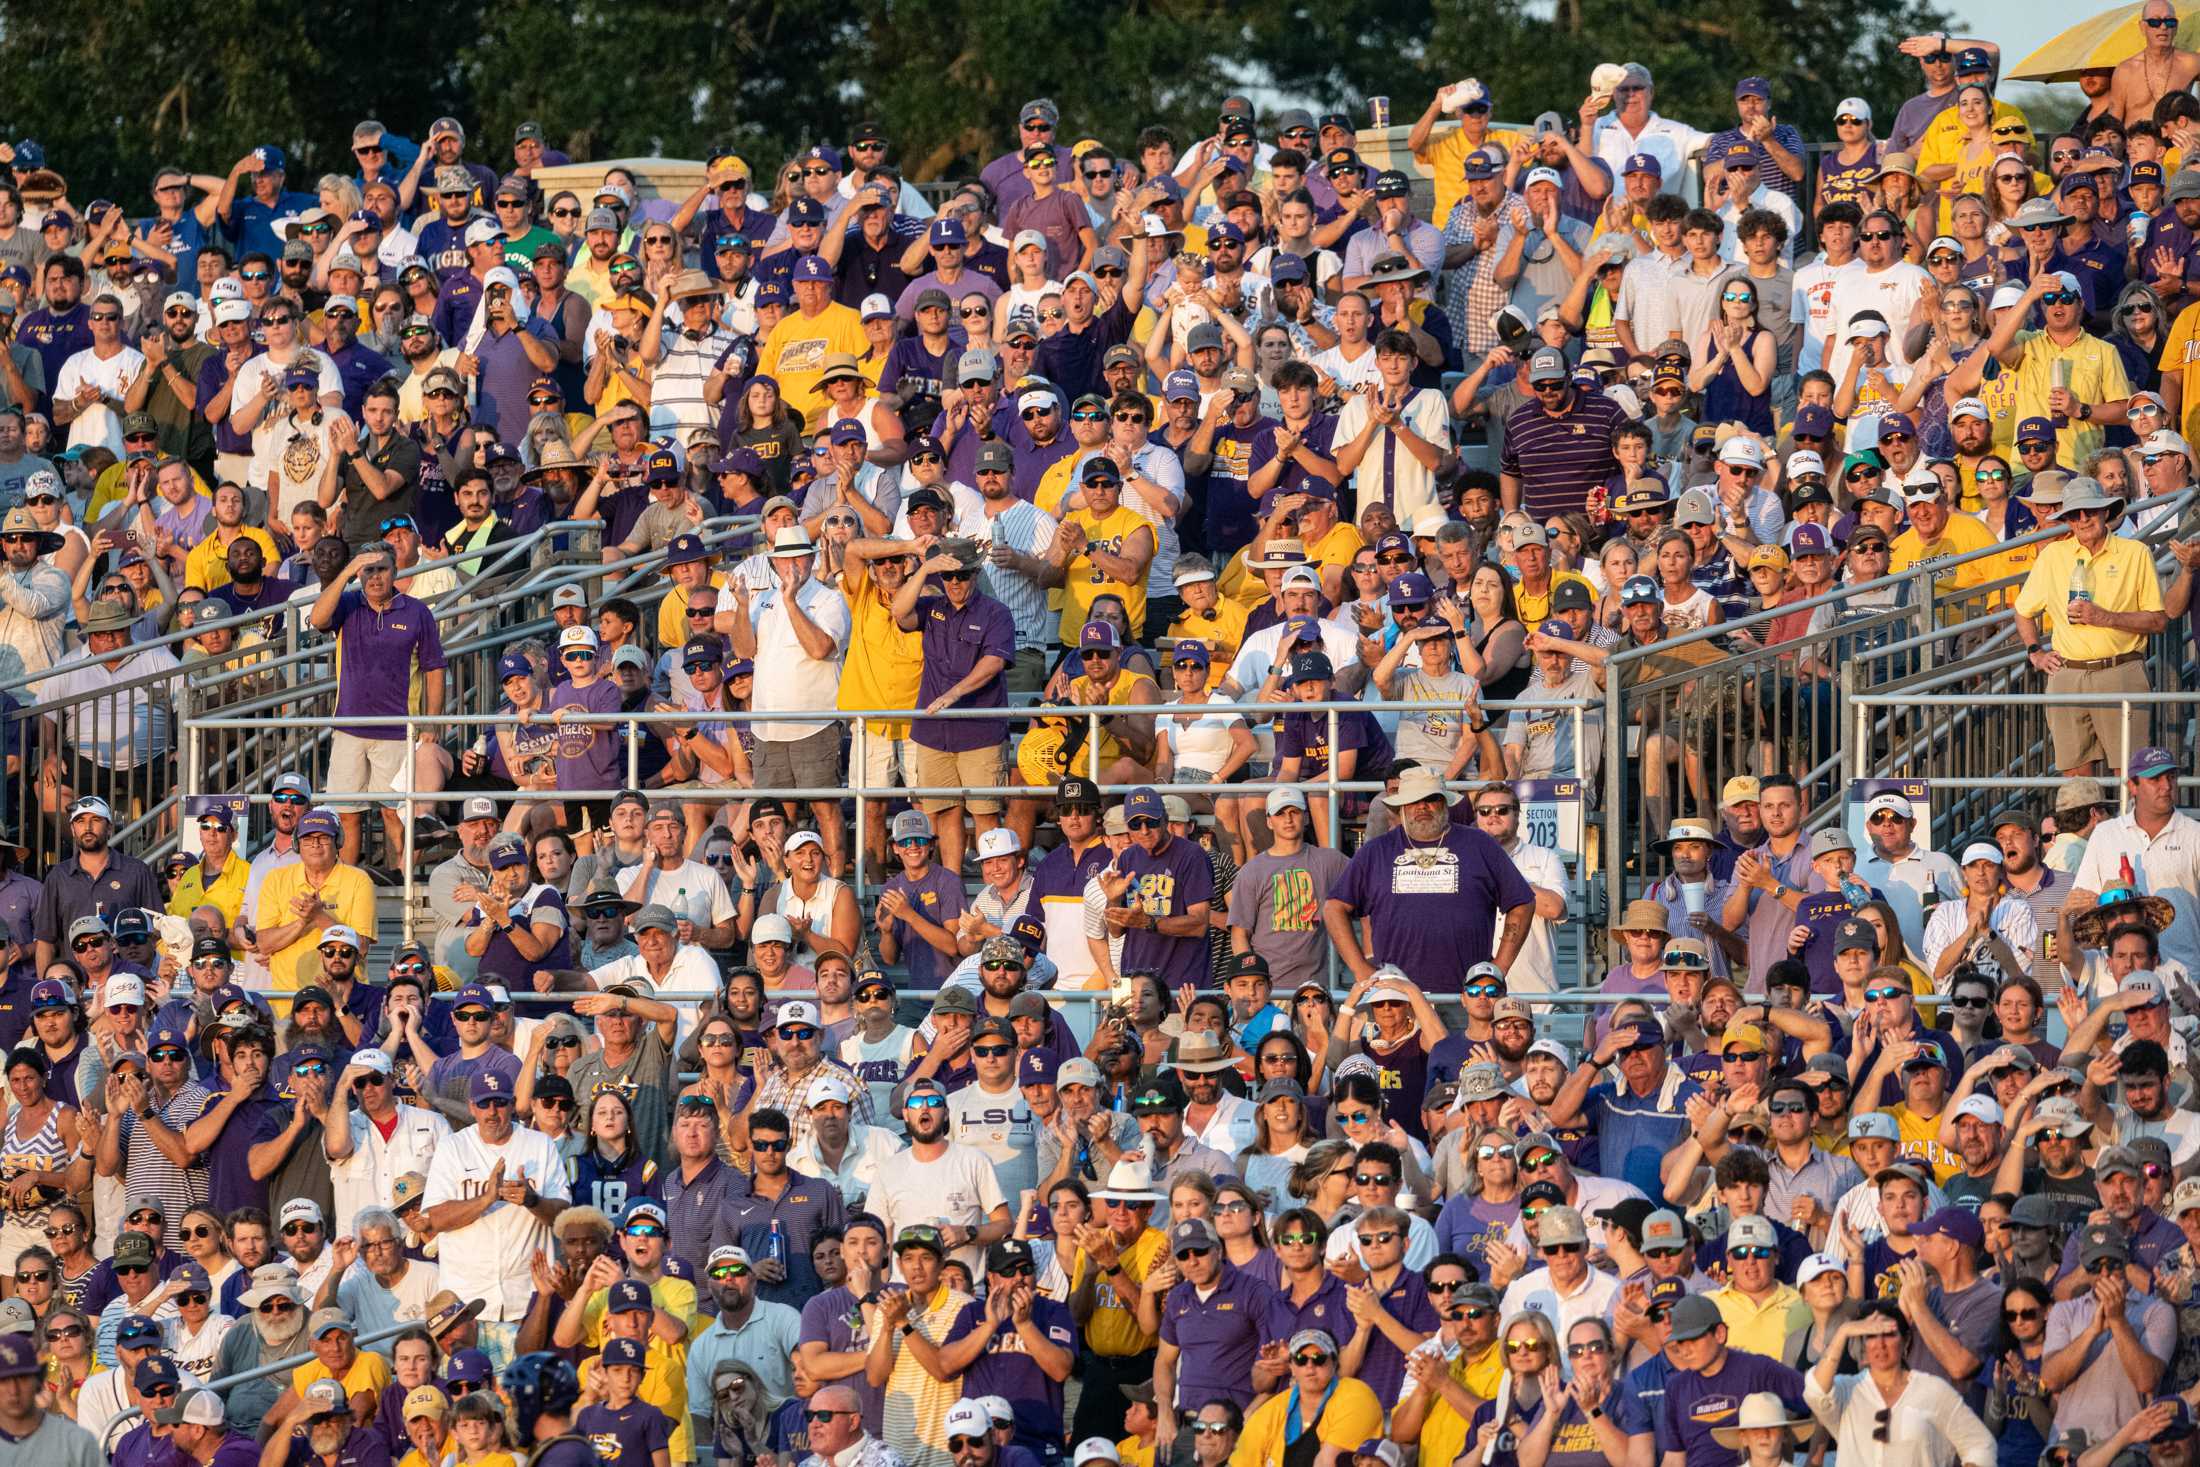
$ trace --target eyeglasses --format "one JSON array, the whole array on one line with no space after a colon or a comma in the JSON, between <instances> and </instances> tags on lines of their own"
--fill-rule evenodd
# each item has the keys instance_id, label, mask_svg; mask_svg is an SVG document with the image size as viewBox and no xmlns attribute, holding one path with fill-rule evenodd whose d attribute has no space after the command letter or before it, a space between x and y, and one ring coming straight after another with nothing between
<instances>
[{"instance_id":1,"label":"eyeglasses","mask_svg":"<svg viewBox=\"0 0 2200 1467\"><path fill-rule=\"evenodd\" d=\"M17 1272L14 1276L15 1280L19 1285L36 1283L49 1284L53 1282L54 1276L50 1270L41 1270L28 1272Z\"/></svg>"},{"instance_id":2,"label":"eyeglasses","mask_svg":"<svg viewBox=\"0 0 2200 1467\"><path fill-rule=\"evenodd\" d=\"M202 1224L193 1226L179 1228L179 1237L185 1240L204 1239L216 1236L217 1230L209 1225Z\"/></svg>"}]
</instances>

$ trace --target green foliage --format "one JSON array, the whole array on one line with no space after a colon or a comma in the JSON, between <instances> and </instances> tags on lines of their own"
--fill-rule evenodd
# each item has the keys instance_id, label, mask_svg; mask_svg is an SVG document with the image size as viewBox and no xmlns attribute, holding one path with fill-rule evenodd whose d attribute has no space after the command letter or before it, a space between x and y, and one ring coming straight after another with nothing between
<instances>
[{"instance_id":1,"label":"green foliage","mask_svg":"<svg viewBox=\"0 0 2200 1467\"><path fill-rule=\"evenodd\" d=\"M503 162L513 126L530 117L575 158L652 154L697 157L726 142L746 152L761 176L801 145L840 138L859 115L883 121L906 171L918 178L967 175L1015 142L1014 111L1029 96L1051 96L1063 109L1065 142L1092 135L1123 149L1148 122L1172 126L1181 147L1211 128L1220 96L1246 86L1361 116L1367 94L1391 95L1397 121L1414 118L1437 86L1471 73L1493 86L1501 117L1521 122L1550 107L1572 117L1597 62L1640 60L1655 72L1660 111L1712 129L1730 120L1732 81L1752 72L1773 78L1776 112L1815 139L1827 135L1834 102L1853 93L1871 100L1883 127L1918 78L1893 42L1944 21L1924 0L1743 0L1703 10L1632 0L1557 0L1551 16L1515 0L1355 0L1315 7L1275 0L1132 0L1111 9L1054 0L861 0L853 7L816 0L752 0L727 8L616 0L450 0L430 7L379 0L240 0L212 7L175 0L0 0L0 73L10 77L7 135L40 138L79 202L104 193L140 209L152 167L171 162L218 175L252 147L273 141L292 153L291 186L307 190L321 171L349 170L349 126L370 115L416 140L437 114L459 115L476 135L469 156Z\"/></svg>"}]
</instances>

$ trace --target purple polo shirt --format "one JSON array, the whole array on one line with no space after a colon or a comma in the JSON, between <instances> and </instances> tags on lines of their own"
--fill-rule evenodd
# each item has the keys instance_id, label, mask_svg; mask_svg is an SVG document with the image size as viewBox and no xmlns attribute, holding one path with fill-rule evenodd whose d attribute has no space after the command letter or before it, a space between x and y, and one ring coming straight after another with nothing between
<instances>
[{"instance_id":1,"label":"purple polo shirt","mask_svg":"<svg viewBox=\"0 0 2200 1467\"><path fill-rule=\"evenodd\" d=\"M800 1344L823 1343L829 1352L846 1353L869 1348L870 1338L857 1297L843 1285L809 1298L801 1310ZM862 1370L839 1381L857 1393L866 1430L876 1435L883 1429L883 1388L869 1385Z\"/></svg>"},{"instance_id":2,"label":"purple polo shirt","mask_svg":"<svg viewBox=\"0 0 2200 1467\"><path fill-rule=\"evenodd\" d=\"M400 716L407 714L410 680L416 661L421 672L444 669L446 661L435 616L423 602L399 591L381 612L370 606L363 591L355 587L341 593L332 626L339 643L339 686L336 711L338 718ZM398 725L340 727L341 731L366 739L403 739L406 730Z\"/></svg>"},{"instance_id":3,"label":"purple polo shirt","mask_svg":"<svg viewBox=\"0 0 2200 1467\"><path fill-rule=\"evenodd\" d=\"M1458 994L1467 968L1493 957L1501 912L1533 903L1533 893L1501 846L1485 834L1453 825L1438 842L1424 846L1409 842L1402 825L1365 844L1353 857L1329 896L1371 922L1375 962L1398 965L1431 994Z\"/></svg>"},{"instance_id":4,"label":"purple polo shirt","mask_svg":"<svg viewBox=\"0 0 2200 1467\"><path fill-rule=\"evenodd\" d=\"M1138 905L1157 918L1184 915L1192 905L1213 900L1213 869L1204 849L1173 834L1157 853L1149 854L1135 842L1122 853L1121 862L1133 878L1126 905ZM1125 932L1119 971L1152 971L1161 979L1165 992L1172 992L1185 983L1198 984L1207 976L1209 947L1205 936L1173 937L1148 928L1136 928Z\"/></svg>"},{"instance_id":5,"label":"purple polo shirt","mask_svg":"<svg viewBox=\"0 0 2200 1467\"><path fill-rule=\"evenodd\" d=\"M1015 658L1014 617L1001 602L976 590L959 610L944 595L924 596L916 606L923 657L918 703L927 706L969 675L983 656L997 657L1002 665L987 682L962 697L955 706L963 708L1004 707L1006 702L1005 669ZM910 736L920 747L959 753L999 745L1008 735L1007 721L928 719L913 720Z\"/></svg>"},{"instance_id":6,"label":"purple polo shirt","mask_svg":"<svg viewBox=\"0 0 2200 1467\"><path fill-rule=\"evenodd\" d=\"M538 318L531 316L523 327L502 334L486 330L474 353L481 366L477 382L479 403L476 418L491 418L503 438L516 439L523 431L531 416L526 397L535 379L544 374L528 358L518 338L522 332L554 347L559 343L556 333Z\"/></svg>"},{"instance_id":7,"label":"purple polo shirt","mask_svg":"<svg viewBox=\"0 0 2200 1467\"><path fill-rule=\"evenodd\" d=\"M1734 1449L1718 1445L1712 1434L1714 1429L1733 1425L1745 1396L1768 1390L1781 1398L1791 1417L1807 1417L1802 1395L1802 1375L1770 1358L1729 1348L1717 1371L1709 1373L1675 1369L1668 1375L1661 1413L1655 1420L1658 1452L1680 1451L1686 1455L1686 1467L1730 1467L1735 1459Z\"/></svg>"},{"instance_id":8,"label":"purple polo shirt","mask_svg":"<svg viewBox=\"0 0 2200 1467\"><path fill-rule=\"evenodd\" d=\"M1160 1339L1178 1349L1176 1406L1185 1411L1213 1399L1230 1399L1242 1409L1250 1405L1254 1395L1252 1377L1259 1350L1268 1343L1287 1341L1293 1328L1294 1313L1275 1290L1225 1261L1216 1287L1204 1300L1188 1280L1173 1286L1164 1302Z\"/></svg>"},{"instance_id":9,"label":"purple polo shirt","mask_svg":"<svg viewBox=\"0 0 2200 1467\"><path fill-rule=\"evenodd\" d=\"M268 1182L252 1178L247 1160L252 1146L280 1137L286 1125L290 1106L279 1100L271 1089L263 1086L261 1093L239 1105L206 1154L208 1205L223 1215L242 1207L268 1208ZM209 1093L201 1117L225 1101L226 1089Z\"/></svg>"},{"instance_id":10,"label":"purple polo shirt","mask_svg":"<svg viewBox=\"0 0 2200 1467\"><path fill-rule=\"evenodd\" d=\"M388 1446L380 1435L368 1428L353 1428L338 1451L334 1467L391 1467ZM306 1433L300 1430L291 1437L284 1467L324 1467L324 1459L313 1451Z\"/></svg>"}]
</instances>

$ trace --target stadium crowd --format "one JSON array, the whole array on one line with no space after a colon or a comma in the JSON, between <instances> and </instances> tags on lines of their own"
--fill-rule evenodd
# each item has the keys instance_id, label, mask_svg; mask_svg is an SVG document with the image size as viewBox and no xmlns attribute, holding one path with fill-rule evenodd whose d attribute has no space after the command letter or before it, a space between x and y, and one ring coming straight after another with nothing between
<instances>
[{"instance_id":1,"label":"stadium crowd","mask_svg":"<svg viewBox=\"0 0 2200 1467\"><path fill-rule=\"evenodd\" d=\"M1471 78L1442 89L1379 168L1351 116L1224 103L1211 136L1088 140L1044 98L1017 112L1017 145L932 207L870 122L762 173L726 152L685 197L650 197L620 168L573 189L534 124L501 149L440 118L421 143L361 122L356 172L293 189L281 148L150 178L151 214L69 198L66 157L0 144L0 670L41 751L0 860L8 971L0 990L0 1463L64 1467L1058 1467L1819 1467L2194 1467L2200 1460L2200 825L2178 809L2184 724L2115 699L2182 679L2200 540L2173 522L2163 571L2131 506L2190 490L2200 411L2200 101L2168 0L2147 0L2141 53L2083 78L2084 116L2051 136L1994 93L2001 54L1984 38L1909 36L1917 95L1783 120L1776 79L1737 79L1731 117L1663 117L1645 67L1600 67L1578 109L1493 127L1524 103ZM2016 628L2035 688L2103 698L2049 714L2056 788L1945 837L1900 793L1870 799L1859 844L1779 731L1830 719L1844 621L1995 586L1966 610ZM1597 931L1559 855L1527 837L1524 781L1598 781L1605 679L1698 676L1793 642L1756 676L1745 770L1713 784L1686 728L1643 716L1623 787L1656 832ZM327 762L149 817L178 774L172 690L238 667L237 617L266 612L334 645ZM600 520L602 560L661 571L661 597L555 590L550 643L512 641L470 703L443 639L491 549L575 520ZM392 899L418 877L418 943L393 940Z\"/></svg>"}]
</instances>

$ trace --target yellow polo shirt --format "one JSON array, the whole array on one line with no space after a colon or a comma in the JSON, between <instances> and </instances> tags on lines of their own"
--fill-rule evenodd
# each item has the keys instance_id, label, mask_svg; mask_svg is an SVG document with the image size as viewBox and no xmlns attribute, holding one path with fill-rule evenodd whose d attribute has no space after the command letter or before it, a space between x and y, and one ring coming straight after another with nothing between
<instances>
[{"instance_id":1,"label":"yellow polo shirt","mask_svg":"<svg viewBox=\"0 0 2200 1467\"><path fill-rule=\"evenodd\" d=\"M1507 129L1488 128L1480 145L1470 143L1461 127L1454 126L1442 136L1434 139L1413 156L1430 172L1434 191L1432 222L1439 231L1444 229L1454 206L1467 195L1462 169L1465 158L1472 151L1497 149L1495 156L1507 156L1523 135Z\"/></svg>"},{"instance_id":2,"label":"yellow polo shirt","mask_svg":"<svg viewBox=\"0 0 2200 1467\"><path fill-rule=\"evenodd\" d=\"M2041 623L2055 652L2069 659L2090 661L2123 655L2144 648L2146 639L2138 633L2069 623L2066 619L2073 571L2082 561L2087 567L2089 596L2101 609L2120 612L2163 610L2160 582L2149 553L2138 541L2111 534L2098 555L2090 555L2071 537L2040 546L2037 558L2015 600L2015 609Z\"/></svg>"},{"instance_id":3,"label":"yellow polo shirt","mask_svg":"<svg viewBox=\"0 0 2200 1467\"><path fill-rule=\"evenodd\" d=\"M2017 419L2050 415L2047 400L2056 363L2068 363L2070 391L2083 403L2122 402L2133 390L2116 349L2098 336L2083 332L2067 346L2059 346L2042 331L2022 331L2017 337L2024 354L2017 370ZM2057 435L2059 464L2075 466L2086 464L2105 442L2105 430L2097 420L2083 422L2073 413Z\"/></svg>"},{"instance_id":4,"label":"yellow polo shirt","mask_svg":"<svg viewBox=\"0 0 2200 1467\"><path fill-rule=\"evenodd\" d=\"M369 1350L362 1350L340 1381L347 1397L364 1393L377 1397L392 1381L391 1367L384 1357ZM317 1381L333 1378L333 1373L318 1359L295 1368L291 1374L291 1389L302 1396L307 1388Z\"/></svg>"},{"instance_id":5,"label":"yellow polo shirt","mask_svg":"<svg viewBox=\"0 0 2200 1467\"><path fill-rule=\"evenodd\" d=\"M233 849L220 876L210 885L206 882L202 866L194 863L177 882L166 909L169 914L187 919L195 908L210 904L222 911L226 923L232 926L239 920L249 873L249 863Z\"/></svg>"},{"instance_id":6,"label":"yellow polo shirt","mask_svg":"<svg viewBox=\"0 0 2200 1467\"><path fill-rule=\"evenodd\" d=\"M1219 597L1215 606L1208 612L1183 611L1164 634L1173 641L1198 640L1208 647L1211 659L1208 687L1211 691L1224 679L1244 639L1249 612L1244 605L1226 597Z\"/></svg>"},{"instance_id":7,"label":"yellow polo shirt","mask_svg":"<svg viewBox=\"0 0 2200 1467\"><path fill-rule=\"evenodd\" d=\"M1706 1296L1717 1306L1729 1332L1727 1347L1779 1359L1790 1331L1809 1322L1810 1312L1796 1287L1780 1283L1760 1302L1754 1302L1731 1285L1712 1290Z\"/></svg>"},{"instance_id":8,"label":"yellow polo shirt","mask_svg":"<svg viewBox=\"0 0 2200 1467\"><path fill-rule=\"evenodd\" d=\"M274 988L288 992L301 986L298 968L303 957L316 951L320 934L328 925L350 925L371 946L376 936L376 896L372 881L362 869L338 863L319 890L324 909L315 925L269 958L268 964ZM253 921L262 932L294 921L293 900L310 889L303 862L277 868L263 877Z\"/></svg>"},{"instance_id":9,"label":"yellow polo shirt","mask_svg":"<svg viewBox=\"0 0 2200 1467\"><path fill-rule=\"evenodd\" d=\"M1469 1423L1440 1392L1430 1403L1417 1441L1422 1458L1431 1463L1454 1461L1467 1444ZM1479 1355L1471 1359L1462 1354L1448 1364L1450 1378L1480 1399L1493 1400L1505 1369L1501 1341L1493 1340Z\"/></svg>"},{"instance_id":10,"label":"yellow polo shirt","mask_svg":"<svg viewBox=\"0 0 2200 1467\"><path fill-rule=\"evenodd\" d=\"M187 553L185 564L185 586L210 592L228 584L231 578L226 565L226 551L230 542L222 541L218 531L210 533ZM272 537L265 531L252 526L240 526L236 538L251 539L262 549L267 572L271 574L280 557Z\"/></svg>"},{"instance_id":11,"label":"yellow polo shirt","mask_svg":"<svg viewBox=\"0 0 2200 1467\"><path fill-rule=\"evenodd\" d=\"M695 1322L698 1316L698 1296L695 1284L689 1281L665 1276L651 1284L652 1299L658 1309L689 1325L692 1338L708 1325L711 1315L704 1314L700 1325ZM583 1343L588 1349L600 1352L603 1341L602 1323L608 1307L608 1290L598 1290L591 1295L584 1306L583 1325ZM655 1174L653 1162L645 1166L644 1185Z\"/></svg>"},{"instance_id":12,"label":"yellow polo shirt","mask_svg":"<svg viewBox=\"0 0 2200 1467\"><path fill-rule=\"evenodd\" d=\"M1579 583L1591 594L1593 604L1596 593L1593 585L1583 576L1570 570L1551 570L1546 588L1540 593L1531 594L1525 590L1519 582L1514 583L1516 606L1522 623L1532 630L1549 617L1550 599L1560 585L1569 582Z\"/></svg>"}]
</instances>

